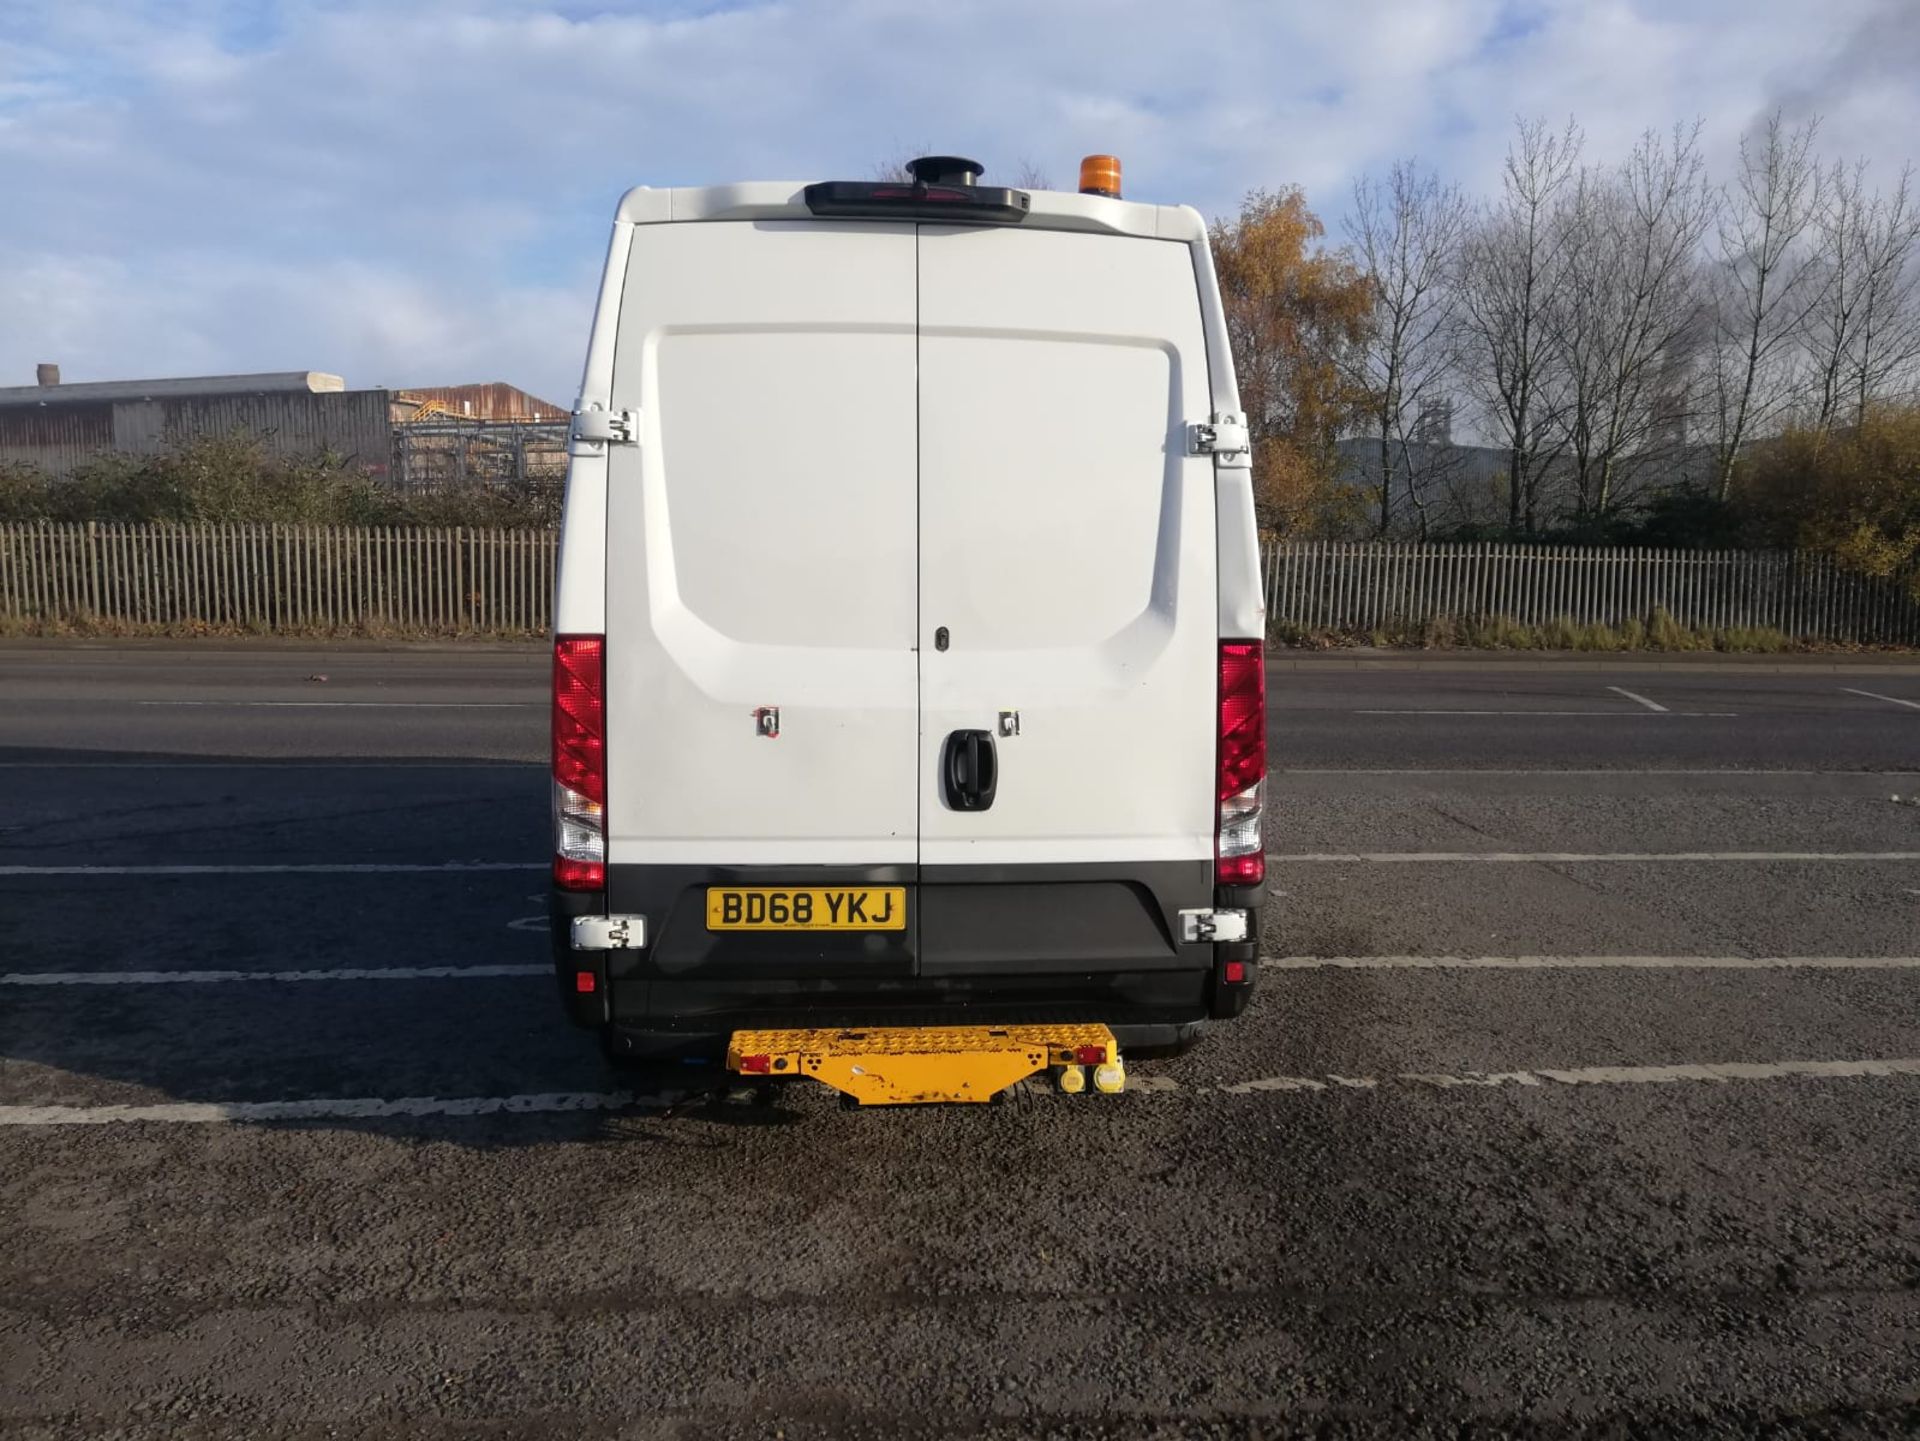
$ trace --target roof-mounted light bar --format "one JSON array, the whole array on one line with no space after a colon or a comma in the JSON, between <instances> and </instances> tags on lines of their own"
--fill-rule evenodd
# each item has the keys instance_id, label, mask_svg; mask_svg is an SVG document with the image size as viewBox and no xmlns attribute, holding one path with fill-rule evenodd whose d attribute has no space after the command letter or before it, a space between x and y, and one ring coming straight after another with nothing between
<instances>
[{"instance_id":1,"label":"roof-mounted light bar","mask_svg":"<svg viewBox=\"0 0 1920 1441\"><path fill-rule=\"evenodd\" d=\"M1018 223L1028 217L1032 199L1025 191L980 186L975 182L984 169L978 162L952 155L917 158L906 167L913 180L873 182L829 181L806 186L803 194L810 213L824 217L888 219L926 219L956 223Z\"/></svg>"}]
</instances>

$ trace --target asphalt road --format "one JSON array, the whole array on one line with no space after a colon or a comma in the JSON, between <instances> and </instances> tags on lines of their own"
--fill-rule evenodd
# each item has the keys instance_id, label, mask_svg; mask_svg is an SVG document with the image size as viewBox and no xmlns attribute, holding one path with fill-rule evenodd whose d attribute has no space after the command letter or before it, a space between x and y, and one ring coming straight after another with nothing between
<instances>
[{"instance_id":1,"label":"asphalt road","mask_svg":"<svg viewBox=\"0 0 1920 1441\"><path fill-rule=\"evenodd\" d=\"M1135 1062L1128 1096L848 1114L827 1093L788 1089L773 1107L669 1096L668 1078L612 1074L553 1004L540 924L545 823L543 660L537 653L0 649L0 1433L9 1436L1372 1435L1895 1435L1920 1425L1920 670L1275 668L1269 841L1275 887L1255 1008L1183 1057Z\"/></svg>"}]
</instances>

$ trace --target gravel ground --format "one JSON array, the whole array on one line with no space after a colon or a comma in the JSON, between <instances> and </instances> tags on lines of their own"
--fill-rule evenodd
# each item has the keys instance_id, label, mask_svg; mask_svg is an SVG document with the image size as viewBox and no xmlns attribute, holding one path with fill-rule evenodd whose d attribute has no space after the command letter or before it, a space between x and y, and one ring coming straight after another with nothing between
<instances>
[{"instance_id":1,"label":"gravel ground","mask_svg":"<svg viewBox=\"0 0 1920 1441\"><path fill-rule=\"evenodd\" d=\"M768 1104L701 1089L682 1074L612 1073L554 1005L540 926L544 813L542 657L508 652L203 651L0 651L0 1148L0 1432L10 1437L1371 1436L1886 1436L1920 1431L1920 806L1920 677L1903 674L1332 668L1276 671L1268 957L1254 1009L1183 1056L1134 1062L1134 1090L1116 1099L1023 1092L1001 1107L844 1112L825 1090L781 1089ZM516 863L533 870L157 875L152 866ZM341 968L456 968L411 979L290 979ZM194 1107L293 1105L208 1121ZM184 973L239 970L265 978L166 982Z\"/></svg>"}]
</instances>

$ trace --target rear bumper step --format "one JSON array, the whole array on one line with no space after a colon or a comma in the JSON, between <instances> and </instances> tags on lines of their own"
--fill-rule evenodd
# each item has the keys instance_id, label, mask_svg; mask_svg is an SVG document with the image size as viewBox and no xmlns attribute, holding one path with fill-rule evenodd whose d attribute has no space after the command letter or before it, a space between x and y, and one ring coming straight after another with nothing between
<instances>
[{"instance_id":1,"label":"rear bumper step","mask_svg":"<svg viewBox=\"0 0 1920 1441\"><path fill-rule=\"evenodd\" d=\"M862 1105L989 1102L1013 1085L1049 1067L1059 1070L1066 1090L1084 1090L1089 1067L1098 1090L1118 1091L1125 1085L1119 1047L1111 1030L1101 1024L1030 1025L738 1031L730 1039L725 1062L729 1070L752 1077L802 1077L822 1082Z\"/></svg>"}]
</instances>

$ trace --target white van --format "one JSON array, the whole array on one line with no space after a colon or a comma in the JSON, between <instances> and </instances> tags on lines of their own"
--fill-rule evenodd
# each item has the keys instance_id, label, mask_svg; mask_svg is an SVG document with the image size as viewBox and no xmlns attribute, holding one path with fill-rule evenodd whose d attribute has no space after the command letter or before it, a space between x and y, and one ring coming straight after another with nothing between
<instances>
[{"instance_id":1,"label":"white van","mask_svg":"<svg viewBox=\"0 0 1920 1441\"><path fill-rule=\"evenodd\" d=\"M1123 1045L1176 1045L1243 1007L1251 990L1263 885L1264 619L1247 440L1204 223L1196 210L1080 194L983 187L974 161L934 156L912 164L913 182L760 183L630 191L619 204L572 431L555 614L553 950L568 1011L619 1056L717 1061L734 1034L757 1027L1099 1022Z\"/></svg>"}]
</instances>

